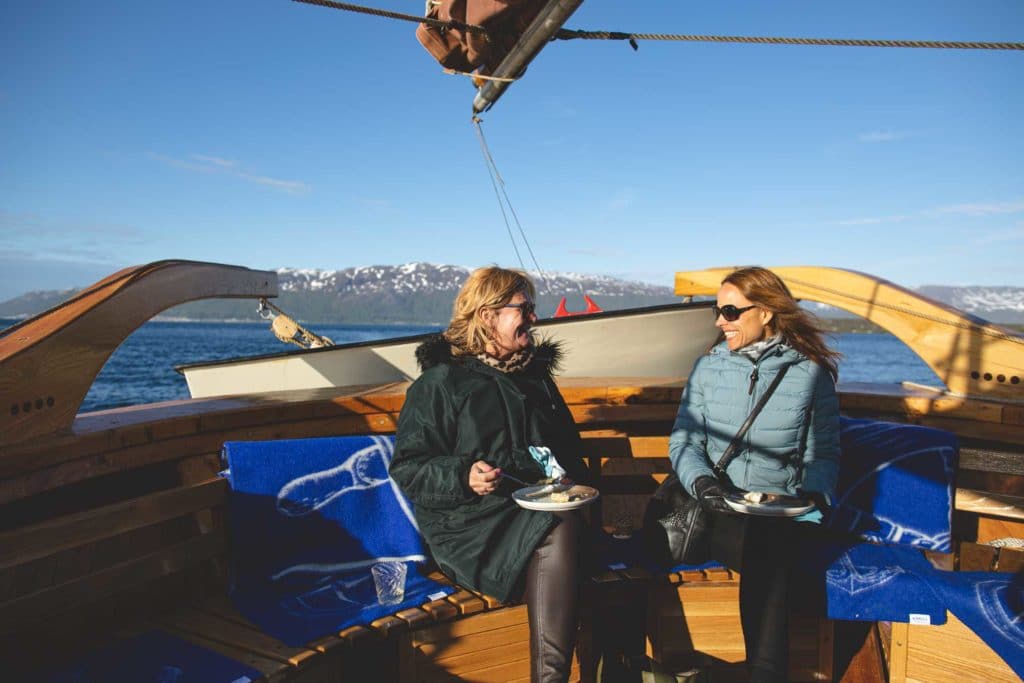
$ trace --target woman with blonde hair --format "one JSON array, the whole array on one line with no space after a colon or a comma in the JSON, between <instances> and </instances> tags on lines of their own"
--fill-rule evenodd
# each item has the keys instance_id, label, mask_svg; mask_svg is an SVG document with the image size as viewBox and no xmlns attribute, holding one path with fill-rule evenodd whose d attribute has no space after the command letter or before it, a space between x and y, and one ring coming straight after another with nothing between
<instances>
[{"instance_id":1,"label":"woman with blonde hair","mask_svg":"<svg viewBox=\"0 0 1024 683\"><path fill-rule=\"evenodd\" d=\"M838 354L827 347L813 317L800 307L783 281L774 273L758 266L736 270L722 281L713 310L723 340L695 363L683 395L670 439L670 460L684 488L699 501L712 520L712 556L740 572L740 612L751 682L788 680L788 608L792 599L791 572L800 546L819 532L819 524L828 511L837 480L839 449L839 407L835 387ZM737 515L724 497L746 492L797 497L815 504L814 510L797 517ZM720 476L716 466L753 410L780 374L782 378L741 439ZM758 512L757 507L747 506L747 512Z\"/></svg>"},{"instance_id":2,"label":"woman with blonde hair","mask_svg":"<svg viewBox=\"0 0 1024 683\"><path fill-rule=\"evenodd\" d=\"M581 524L575 512L550 512L522 509L510 496L519 485L503 475L531 483L548 475L536 454L551 454L575 482L588 481L578 429L552 378L558 366L561 350L551 342L536 343L533 334L535 287L524 272L491 267L473 271L458 294L448 330L424 342L416 352L423 374L410 386L399 418L391 476L413 502L419 527L440 569L459 584L505 600L525 598L530 629L531 681L548 683L568 679L577 629L579 565Z\"/></svg>"}]
</instances>

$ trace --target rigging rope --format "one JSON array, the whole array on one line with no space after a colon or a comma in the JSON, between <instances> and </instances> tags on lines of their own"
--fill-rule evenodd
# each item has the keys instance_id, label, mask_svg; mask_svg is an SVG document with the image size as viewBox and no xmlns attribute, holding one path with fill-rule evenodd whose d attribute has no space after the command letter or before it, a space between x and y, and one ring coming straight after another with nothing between
<instances>
[{"instance_id":1,"label":"rigging rope","mask_svg":"<svg viewBox=\"0 0 1024 683\"><path fill-rule=\"evenodd\" d=\"M486 34L486 29L481 26L463 23L456 20L444 21L427 17L407 14L373 8L330 0L293 0L295 1L313 5L394 19L426 24L442 29L455 28L469 32Z\"/></svg>"},{"instance_id":2,"label":"rigging rope","mask_svg":"<svg viewBox=\"0 0 1024 683\"><path fill-rule=\"evenodd\" d=\"M899 40L850 39L773 37L708 35L612 32L608 31L590 31L561 29L554 35L554 39L567 40L577 39L590 40L629 40L636 50L635 40L707 42L728 43L840 46L865 47L908 48L1012 50L1024 50L1024 43L1010 42L987 42Z\"/></svg>"},{"instance_id":3,"label":"rigging rope","mask_svg":"<svg viewBox=\"0 0 1024 683\"><path fill-rule=\"evenodd\" d=\"M944 41L805 38L649 33L639 33L561 29L553 37L562 40L627 40L636 49L636 40L733 43L869 47L900 48L1015 50L1024 50L1024 43L1012 42ZM486 29L481 26L463 23L456 20L444 21L427 17L401 13L330 0L293 0L299 2L335 9L430 25L440 29L455 28L468 32L486 34Z\"/></svg>"},{"instance_id":4,"label":"rigging rope","mask_svg":"<svg viewBox=\"0 0 1024 683\"><path fill-rule=\"evenodd\" d=\"M262 318L271 320L271 330L280 341L296 345L302 348L309 349L326 347L335 345L330 338L312 332L298 323L281 309L271 303L265 298L260 298L257 314Z\"/></svg>"},{"instance_id":5,"label":"rigging rope","mask_svg":"<svg viewBox=\"0 0 1024 683\"><path fill-rule=\"evenodd\" d=\"M487 168L492 181L505 224L516 255L523 270L527 270L517 245L505 209L506 203L512 216L526 248L540 277L544 283L546 289L550 292L551 287L545 274L534 254L525 233L507 193L504 182L497 168L486 141L482 128L482 120L475 115L472 119L475 128Z\"/></svg>"}]
</instances>

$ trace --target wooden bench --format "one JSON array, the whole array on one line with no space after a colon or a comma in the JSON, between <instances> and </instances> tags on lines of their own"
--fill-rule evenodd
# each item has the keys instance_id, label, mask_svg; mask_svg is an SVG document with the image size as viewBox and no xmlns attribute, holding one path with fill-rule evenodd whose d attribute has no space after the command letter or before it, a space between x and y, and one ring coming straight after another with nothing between
<instances>
[{"instance_id":1,"label":"wooden bench","mask_svg":"<svg viewBox=\"0 0 1024 683\"><path fill-rule=\"evenodd\" d=\"M465 680L513 680L528 677L528 631L524 606L503 606L488 597L461 590L447 598L317 640L299 648L289 648L262 633L239 614L224 596L227 549L223 520L228 484L215 477L29 524L0 534L0 569L6 578L0 630L9 646L3 661L16 662L15 670L27 671L61 658L70 660L113 637L154 626L254 667L269 680L329 680L338 671L354 679L384 671L414 682L455 674ZM587 610L592 622L610 620L622 627L623 610L634 612L631 633L603 634L605 642L642 638L648 576L626 569L604 572L586 587ZM699 578L727 588L735 599L735 576L705 572ZM585 625L580 651L593 657L595 623ZM617 447L613 440L591 441L597 462L608 461L600 449ZM573 680L592 675L595 662L578 660ZM206 457L205 467L193 462L191 472L215 469ZM686 586L692 584L696 575L685 575ZM83 490L80 498L89 499L90 491Z\"/></svg>"},{"instance_id":2,"label":"wooden bench","mask_svg":"<svg viewBox=\"0 0 1024 683\"><path fill-rule=\"evenodd\" d=\"M0 534L0 570L5 578L0 620L4 667L15 680L36 670L69 661L118 637L155 627L259 670L267 681L398 680L431 681L458 676L461 680L496 681L528 680L528 630L524 606L504 606L492 598L462 589L442 599L321 638L300 647L289 647L267 635L239 614L225 595L226 534L221 523L228 488L224 479L214 478L16 528ZM35 576L40 566L48 569L43 575ZM572 680L580 678L578 662Z\"/></svg>"},{"instance_id":3,"label":"wooden bench","mask_svg":"<svg viewBox=\"0 0 1024 683\"><path fill-rule=\"evenodd\" d=\"M496 631L525 626L523 608L496 606L482 596L464 594L290 650L266 639L226 603L226 538L223 524L226 484L217 477L220 447L226 440L292 438L350 433L393 433L406 385L290 392L258 397L197 400L78 416L72 432L2 447L0 466L0 680L19 680L15 672L71 659L117 635L160 625L251 665L269 680L373 680L369 673L394 670L412 680L451 677L449 667L462 667L476 640L485 645ZM597 656L609 646L669 662L708 659L722 676L735 676L742 654L736 649L738 580L733 573L689 572L657 578L626 568L606 572L587 585L579 652L579 680L592 680ZM678 379L589 382L569 379L559 384L581 428L602 495L597 522L608 531L625 522L638 530L647 498L667 471L667 437L683 383ZM792 659L804 681L827 675L832 643L851 642L837 632L845 625L813 621L797 628ZM965 484L971 491L1000 492L995 483L1022 481L1016 470ZM1016 516L1002 518L996 531L977 532L979 542L1020 530L1020 504L1013 503ZM845 657L837 645L833 677L850 675ZM893 650L888 633L856 641ZM182 615L202 616L209 629L178 619ZM904 405L893 398L893 412Z\"/></svg>"},{"instance_id":4,"label":"wooden bench","mask_svg":"<svg viewBox=\"0 0 1024 683\"><path fill-rule=\"evenodd\" d=\"M117 637L155 627L255 668L269 681L380 680L426 681L451 679L489 681L528 680L528 630L524 606L503 606L491 598L462 589L446 598L325 637L297 648L284 646L244 619L226 598L227 535L224 528L227 482L214 475L220 464L212 454L145 471L127 471L120 482L125 490L150 492L108 503L111 480L85 480L75 492L63 491L59 507L43 512L47 500L34 500L22 510L10 505L6 531L0 532L0 573L3 589L0 618L4 662L10 672L26 672L72 659ZM585 585L584 621L572 680L593 680L597 658L608 649L681 661L681 642L690 642L691 650L732 663L743 658L721 634L721 618L697 619L689 612L685 630L665 621L657 632L677 637L645 637L656 620L650 607L661 589L675 591L677 609L692 610L716 603L736 622L737 577L724 569L656 577L628 568L603 572ZM656 450L668 442L660 437L633 437L643 457L631 452L630 437L613 436L606 430L587 435L586 444L606 495L598 521L610 529L609 518L621 520L624 509L640 514L643 507L628 499L634 486L643 489L642 472L666 470ZM46 517L21 525L19 517ZM639 516L629 518L638 528Z\"/></svg>"}]
</instances>

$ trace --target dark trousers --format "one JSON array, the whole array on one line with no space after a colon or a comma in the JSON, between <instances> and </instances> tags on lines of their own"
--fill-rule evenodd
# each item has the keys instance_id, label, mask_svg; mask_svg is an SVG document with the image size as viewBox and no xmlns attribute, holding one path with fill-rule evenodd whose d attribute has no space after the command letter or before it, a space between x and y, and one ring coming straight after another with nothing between
<instances>
[{"instance_id":1,"label":"dark trousers","mask_svg":"<svg viewBox=\"0 0 1024 683\"><path fill-rule=\"evenodd\" d=\"M801 549L822 533L818 524L796 522L786 518L715 514L712 536L712 553L714 558L740 573L740 613L751 683L786 682L788 674L789 652L789 612L794 603L820 599L818 594L824 588L806 585L807 579L801 578L799 587L793 577Z\"/></svg>"},{"instance_id":2,"label":"dark trousers","mask_svg":"<svg viewBox=\"0 0 1024 683\"><path fill-rule=\"evenodd\" d=\"M581 519L573 512L555 513L561 520L535 549L525 572L525 601L527 606L530 635L531 683L562 683L568 679L578 626L579 596Z\"/></svg>"}]
</instances>

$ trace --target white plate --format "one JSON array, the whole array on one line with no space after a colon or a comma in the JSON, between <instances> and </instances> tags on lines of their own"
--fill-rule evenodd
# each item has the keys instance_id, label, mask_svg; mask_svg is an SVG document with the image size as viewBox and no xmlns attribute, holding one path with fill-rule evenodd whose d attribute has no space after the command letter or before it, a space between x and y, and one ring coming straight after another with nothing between
<instances>
[{"instance_id":1,"label":"white plate","mask_svg":"<svg viewBox=\"0 0 1024 683\"><path fill-rule=\"evenodd\" d=\"M779 500L763 503L753 503L746 501L741 493L729 493L724 496L725 502L734 510L741 513L764 516L771 516L792 517L800 515L815 509L815 503L791 496L784 496Z\"/></svg>"},{"instance_id":2,"label":"white plate","mask_svg":"<svg viewBox=\"0 0 1024 683\"><path fill-rule=\"evenodd\" d=\"M513 498L517 504L526 509L545 511L559 511L575 509L589 504L597 500L600 494L598 490L588 486L576 484L567 493L584 496L583 498L566 502L553 502L549 493L542 493L542 489L551 489L550 485L541 485L522 488L513 492Z\"/></svg>"}]
</instances>

